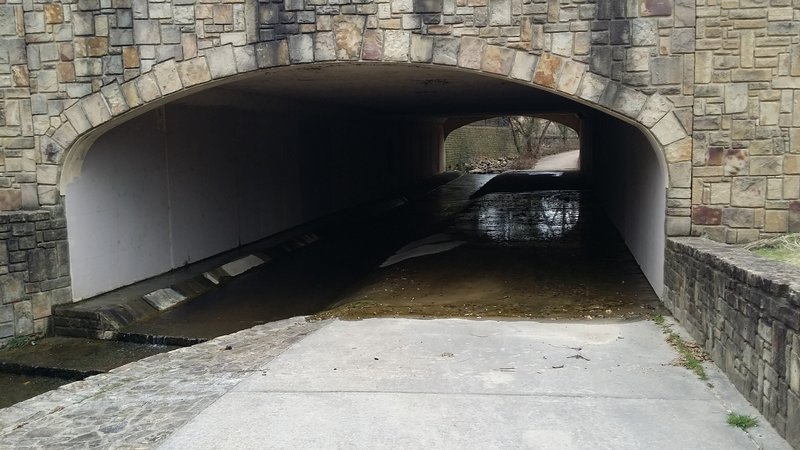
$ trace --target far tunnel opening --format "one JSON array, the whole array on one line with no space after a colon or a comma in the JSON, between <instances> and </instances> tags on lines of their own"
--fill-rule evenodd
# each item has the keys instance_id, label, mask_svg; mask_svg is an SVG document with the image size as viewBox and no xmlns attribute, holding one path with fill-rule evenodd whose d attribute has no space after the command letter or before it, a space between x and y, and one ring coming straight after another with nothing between
<instances>
[{"instance_id":1,"label":"far tunnel opening","mask_svg":"<svg viewBox=\"0 0 800 450\"><path fill-rule=\"evenodd\" d=\"M272 70L193 94L151 110L114 127L94 140L78 166L64 168L72 177L65 190L74 298L88 298L180 268L331 216L400 195L446 170L444 139L454 129L479 117L522 115L550 116L569 115L580 122L580 188L594 198L592 213L602 210L628 249L656 296L662 290L666 174L660 153L641 130L615 116L553 93L505 79L448 67L377 63L314 65ZM371 270L404 243L388 236L402 236L407 241L426 237L438 229L407 223L389 213L377 225L343 230L350 243L331 244L332 250L356 259L357 249L371 247ZM577 222L584 204L567 194L554 199L533 194L522 198L522 207L561 223ZM297 256L295 276L278 275L282 269L270 268L272 280L290 279L295 285L321 283L308 297L321 296L328 276L311 273L308 264ZM467 200L458 207L469 211L468 189L478 189L487 179L462 177L447 186ZM424 200L414 207L444 218L448 196L440 191L438 200ZM321 264L313 270L340 268L356 262L318 254ZM240 308L242 315L258 315L258 304ZM278 296L290 303L293 295L288 288ZM534 191L552 191L559 186L539 186ZM201 319L175 312L184 321ZM546 201L559 205L552 208L539 207Z\"/></svg>"},{"instance_id":2,"label":"far tunnel opening","mask_svg":"<svg viewBox=\"0 0 800 450\"><path fill-rule=\"evenodd\" d=\"M446 137L444 144L445 164L448 170L462 171L466 173L501 173L511 170L536 170L541 171L552 170L576 172L580 170L580 139L579 130L580 118L572 114L552 114L544 117L529 115L514 115L493 117L476 120L451 131Z\"/></svg>"}]
</instances>

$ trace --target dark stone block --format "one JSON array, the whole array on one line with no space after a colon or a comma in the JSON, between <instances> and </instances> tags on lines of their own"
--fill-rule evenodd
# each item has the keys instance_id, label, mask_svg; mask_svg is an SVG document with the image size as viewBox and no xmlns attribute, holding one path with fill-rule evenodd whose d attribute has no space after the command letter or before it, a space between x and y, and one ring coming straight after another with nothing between
<instances>
[{"instance_id":1,"label":"dark stone block","mask_svg":"<svg viewBox=\"0 0 800 450\"><path fill-rule=\"evenodd\" d=\"M594 73L606 76L610 76L612 67L611 48L609 47L592 47L590 61L590 70Z\"/></svg>"},{"instance_id":2,"label":"dark stone block","mask_svg":"<svg viewBox=\"0 0 800 450\"><path fill-rule=\"evenodd\" d=\"M616 20L611 22L610 31L610 41L612 45L626 45L630 44L630 22L626 20Z\"/></svg>"},{"instance_id":3,"label":"dark stone block","mask_svg":"<svg viewBox=\"0 0 800 450\"><path fill-rule=\"evenodd\" d=\"M415 13L438 13L442 12L443 4L443 0L413 0L413 9Z\"/></svg>"}]
</instances>

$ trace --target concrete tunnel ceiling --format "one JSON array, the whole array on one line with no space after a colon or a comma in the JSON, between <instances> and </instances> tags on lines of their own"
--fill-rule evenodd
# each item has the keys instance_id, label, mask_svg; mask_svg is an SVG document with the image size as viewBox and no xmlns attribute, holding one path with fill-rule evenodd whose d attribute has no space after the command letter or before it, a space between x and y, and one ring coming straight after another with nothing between
<instances>
[{"instance_id":1,"label":"concrete tunnel ceiling","mask_svg":"<svg viewBox=\"0 0 800 450\"><path fill-rule=\"evenodd\" d=\"M265 101L277 98L305 103L372 111L379 113L443 119L453 117L539 113L537 112L578 112L586 110L586 106L561 96L507 79L456 68L402 64L372 64L333 64L291 67L275 69L183 98L176 103L200 106L233 106L255 109L263 106Z\"/></svg>"}]
</instances>

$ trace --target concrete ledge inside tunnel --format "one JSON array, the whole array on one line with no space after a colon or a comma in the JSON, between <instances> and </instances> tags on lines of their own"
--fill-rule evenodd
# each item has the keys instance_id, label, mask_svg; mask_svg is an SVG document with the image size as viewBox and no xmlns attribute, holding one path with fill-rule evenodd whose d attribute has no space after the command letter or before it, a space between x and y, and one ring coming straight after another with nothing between
<instances>
[{"instance_id":1,"label":"concrete ledge inside tunnel","mask_svg":"<svg viewBox=\"0 0 800 450\"><path fill-rule=\"evenodd\" d=\"M385 197L444 170L443 139L448 120L512 114L573 114L581 117L581 170L659 296L663 285L664 223L666 178L659 155L642 132L616 118L565 97L509 80L460 69L402 64L333 64L271 70L188 96L135 117L100 135L86 152L79 168L64 187L74 299L83 299L175 269L358 204Z\"/></svg>"}]
</instances>

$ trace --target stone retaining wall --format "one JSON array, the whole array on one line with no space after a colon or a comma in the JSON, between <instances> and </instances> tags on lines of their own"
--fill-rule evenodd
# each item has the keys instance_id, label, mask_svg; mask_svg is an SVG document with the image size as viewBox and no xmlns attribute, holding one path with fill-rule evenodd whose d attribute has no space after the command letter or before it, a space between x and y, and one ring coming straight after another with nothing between
<instances>
[{"instance_id":1,"label":"stone retaining wall","mask_svg":"<svg viewBox=\"0 0 800 450\"><path fill-rule=\"evenodd\" d=\"M727 375L738 389L772 424L795 448L800 447L800 268L764 259L743 249L700 238L672 238L667 241L664 302L678 320L711 355L714 361Z\"/></svg>"},{"instance_id":2,"label":"stone retaining wall","mask_svg":"<svg viewBox=\"0 0 800 450\"><path fill-rule=\"evenodd\" d=\"M50 315L52 305L71 302L69 266L67 237L65 220L54 215L49 211L26 211L14 213L0 213L0 241L6 245L0 245L0 342L9 337L43 333L47 326L46 317Z\"/></svg>"}]
</instances>

